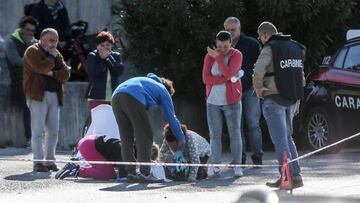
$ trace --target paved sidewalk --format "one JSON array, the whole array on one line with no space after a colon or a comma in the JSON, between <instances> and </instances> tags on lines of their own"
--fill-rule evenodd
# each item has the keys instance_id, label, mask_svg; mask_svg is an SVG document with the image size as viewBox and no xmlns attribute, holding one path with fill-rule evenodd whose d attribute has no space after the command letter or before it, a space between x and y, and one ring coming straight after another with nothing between
<instances>
[{"instance_id":1,"label":"paved sidewalk","mask_svg":"<svg viewBox=\"0 0 360 203\"><path fill-rule=\"evenodd\" d=\"M271 191L273 190L264 186L265 182L274 180L279 176L276 168L266 168L258 169L248 168L244 169L244 177L238 178L232 178L232 169L225 169L221 177L214 179L206 180L195 183L179 182L175 182L163 184L133 184L119 183L112 181L98 181L86 179L67 179L62 181L54 179L55 173L36 173L32 172L32 163L21 161L8 161L0 160L0 190L1 202L19 201L36 202L40 201L63 202L97 202L102 201L107 202L111 201L132 202L192 202L195 200L203 202L233 202L237 200L241 194L247 191L254 190L260 190ZM315 155L307 158L301 161L304 180L304 187L294 190L293 195L298 196L309 196L318 195L336 197L343 197L360 198L360 150L346 150L338 154L328 155ZM21 148L6 148L0 150L0 158L32 158L31 150ZM271 164L276 165L273 153L266 152L264 158L264 164ZM70 152L58 153L57 158L67 160ZM225 153L223 157L225 163L230 161L230 153ZM62 167L65 164L57 164Z\"/></svg>"}]
</instances>

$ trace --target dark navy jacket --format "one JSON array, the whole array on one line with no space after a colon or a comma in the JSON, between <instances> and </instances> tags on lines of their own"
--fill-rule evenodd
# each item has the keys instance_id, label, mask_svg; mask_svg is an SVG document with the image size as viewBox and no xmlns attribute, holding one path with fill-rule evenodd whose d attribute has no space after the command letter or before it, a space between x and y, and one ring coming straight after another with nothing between
<instances>
[{"instance_id":1,"label":"dark navy jacket","mask_svg":"<svg viewBox=\"0 0 360 203\"><path fill-rule=\"evenodd\" d=\"M106 96L106 84L107 80L108 70L110 71L111 81L111 87L113 92L119 83L119 76L123 73L124 67L121 57L120 53L116 52L111 52L108 58L104 59L100 59L98 52L96 50L88 54L87 63L87 70L89 78L89 84L87 92L85 97L92 99L99 99L103 100Z\"/></svg>"},{"instance_id":2,"label":"dark navy jacket","mask_svg":"<svg viewBox=\"0 0 360 203\"><path fill-rule=\"evenodd\" d=\"M235 46L235 48L239 50L243 54L243 58L242 69L244 71L244 75L241 79L243 92L247 91L253 87L252 78L253 73L254 65L260 53L261 48L260 44L255 38L247 36L243 33L241 33L240 38L238 42Z\"/></svg>"},{"instance_id":3,"label":"dark navy jacket","mask_svg":"<svg viewBox=\"0 0 360 203\"><path fill-rule=\"evenodd\" d=\"M35 4L31 7L30 15L37 19L39 23L36 29L35 38L39 39L41 31L46 28L50 28L49 27L53 28L57 30L59 35L59 41L64 41L67 33L70 27L70 21L69 19L67 10L61 0L58 4L62 4L63 8L62 9L58 11L58 15L56 19L53 19L51 12L51 11L48 7L44 2L44 0L41 0L41 1Z\"/></svg>"}]
</instances>

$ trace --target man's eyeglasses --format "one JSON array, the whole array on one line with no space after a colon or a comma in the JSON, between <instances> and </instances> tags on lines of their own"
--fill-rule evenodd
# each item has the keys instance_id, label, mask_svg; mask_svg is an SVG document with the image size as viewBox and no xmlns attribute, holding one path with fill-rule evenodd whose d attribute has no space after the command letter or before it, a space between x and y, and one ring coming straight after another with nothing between
<instances>
[{"instance_id":1,"label":"man's eyeglasses","mask_svg":"<svg viewBox=\"0 0 360 203\"><path fill-rule=\"evenodd\" d=\"M35 31L35 29L25 28L23 29L26 30L26 31L34 33Z\"/></svg>"}]
</instances>

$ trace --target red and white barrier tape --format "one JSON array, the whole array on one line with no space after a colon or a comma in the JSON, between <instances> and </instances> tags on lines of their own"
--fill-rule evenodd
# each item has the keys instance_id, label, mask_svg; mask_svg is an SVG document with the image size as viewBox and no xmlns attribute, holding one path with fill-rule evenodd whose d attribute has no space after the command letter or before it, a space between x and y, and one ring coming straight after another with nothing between
<instances>
[{"instance_id":1,"label":"red and white barrier tape","mask_svg":"<svg viewBox=\"0 0 360 203\"><path fill-rule=\"evenodd\" d=\"M0 158L0 160L9 161L18 161L39 162L46 162L67 163L73 163L94 164L101 164L122 165L134 165L138 166L142 165L147 166L179 166L200 167L279 167L279 165L262 165L240 164L204 164L182 163L171 163L149 162L126 162L104 161L94 161L78 160L74 161L70 160L44 160L25 158L17 158L13 159L7 158Z\"/></svg>"},{"instance_id":2,"label":"red and white barrier tape","mask_svg":"<svg viewBox=\"0 0 360 203\"><path fill-rule=\"evenodd\" d=\"M288 163L290 164L291 163L310 156L314 154L327 149L334 146L344 142L348 140L352 139L360 135L360 132L358 133L343 139L331 144L324 147L308 153L298 157L294 159L289 161Z\"/></svg>"},{"instance_id":3,"label":"red and white barrier tape","mask_svg":"<svg viewBox=\"0 0 360 203\"><path fill-rule=\"evenodd\" d=\"M280 165L272 164L274 165L263 165L241 164L204 164L182 163L169 163L147 162L125 162L103 161L93 161L79 160L75 161L69 160L42 160L22 158L17 158L13 159L9 158L0 158L0 160L7 161L18 161L45 162L68 163L75 163L96 164L100 164L123 165L134 165L138 166L142 165L149 166L178 166L201 167L280 167ZM289 164L296 161L303 159L321 151L322 151L356 137L360 135L360 131L359 133L353 135L338 141L334 143L314 151L308 153L298 157L292 160L289 160Z\"/></svg>"}]
</instances>

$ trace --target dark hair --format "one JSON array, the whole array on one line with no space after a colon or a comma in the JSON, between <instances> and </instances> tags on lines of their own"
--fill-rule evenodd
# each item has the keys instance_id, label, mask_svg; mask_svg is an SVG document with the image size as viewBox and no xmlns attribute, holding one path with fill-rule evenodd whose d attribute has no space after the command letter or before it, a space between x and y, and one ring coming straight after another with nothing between
<instances>
[{"instance_id":1,"label":"dark hair","mask_svg":"<svg viewBox=\"0 0 360 203\"><path fill-rule=\"evenodd\" d=\"M223 41L232 40L231 37L231 33L227 31L221 30L223 31L218 32L218 34L216 36L216 40Z\"/></svg>"},{"instance_id":2,"label":"dark hair","mask_svg":"<svg viewBox=\"0 0 360 203\"><path fill-rule=\"evenodd\" d=\"M162 77L160 78L162 82L162 83L166 88L171 96L175 93L175 90L173 86L173 81L170 80L166 78Z\"/></svg>"},{"instance_id":3,"label":"dark hair","mask_svg":"<svg viewBox=\"0 0 360 203\"><path fill-rule=\"evenodd\" d=\"M171 129L169 124L165 124L164 129L163 127L163 132L165 139L167 142L171 142L176 141L176 138L173 133ZM185 136L188 130L187 126L183 124L181 124L181 128Z\"/></svg>"},{"instance_id":4,"label":"dark hair","mask_svg":"<svg viewBox=\"0 0 360 203\"><path fill-rule=\"evenodd\" d=\"M110 43L114 44L115 42L113 35L109 32L107 31L103 31L99 33L96 37L96 45L98 45L106 41L110 42Z\"/></svg>"},{"instance_id":5,"label":"dark hair","mask_svg":"<svg viewBox=\"0 0 360 203\"><path fill-rule=\"evenodd\" d=\"M24 28L27 23L31 24L32 25L37 26L38 24L38 22L34 17L30 16L26 16L22 17L19 23L19 27L22 28Z\"/></svg>"}]
</instances>

